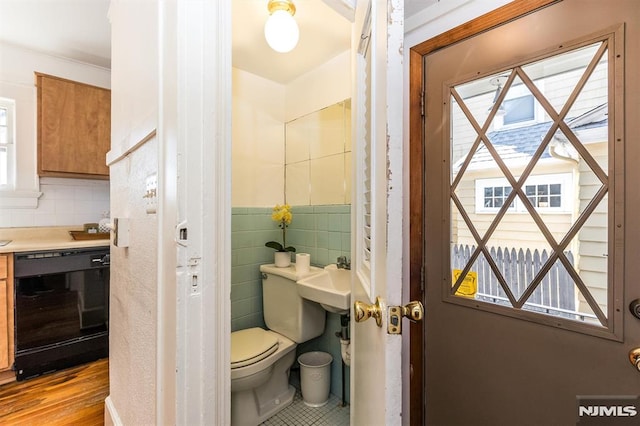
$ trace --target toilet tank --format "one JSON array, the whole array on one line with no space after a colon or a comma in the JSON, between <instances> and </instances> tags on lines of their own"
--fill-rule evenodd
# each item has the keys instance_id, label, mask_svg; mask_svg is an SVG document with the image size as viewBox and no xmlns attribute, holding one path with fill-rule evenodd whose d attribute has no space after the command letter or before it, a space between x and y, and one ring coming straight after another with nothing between
<instances>
[{"instance_id":1,"label":"toilet tank","mask_svg":"<svg viewBox=\"0 0 640 426\"><path fill-rule=\"evenodd\" d=\"M303 277L297 274L294 265L283 268L271 264L259 266L262 273L264 321L269 329L283 335L296 342L301 343L319 336L324 333L326 312L318 303L301 298L298 293L296 281ZM311 272L322 270L319 268L311 267Z\"/></svg>"}]
</instances>

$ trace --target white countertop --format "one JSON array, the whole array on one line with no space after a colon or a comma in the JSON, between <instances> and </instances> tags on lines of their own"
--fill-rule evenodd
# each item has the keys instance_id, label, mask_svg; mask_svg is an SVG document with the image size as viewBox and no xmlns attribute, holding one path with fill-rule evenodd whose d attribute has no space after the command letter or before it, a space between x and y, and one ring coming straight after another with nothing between
<instances>
[{"instance_id":1,"label":"white countertop","mask_svg":"<svg viewBox=\"0 0 640 426\"><path fill-rule=\"evenodd\" d=\"M88 240L74 240L68 231L80 231L84 228L80 227L44 227L22 228L0 228L0 240L12 240L9 244L0 247L0 253L5 253L72 248L110 246L110 239Z\"/></svg>"}]
</instances>

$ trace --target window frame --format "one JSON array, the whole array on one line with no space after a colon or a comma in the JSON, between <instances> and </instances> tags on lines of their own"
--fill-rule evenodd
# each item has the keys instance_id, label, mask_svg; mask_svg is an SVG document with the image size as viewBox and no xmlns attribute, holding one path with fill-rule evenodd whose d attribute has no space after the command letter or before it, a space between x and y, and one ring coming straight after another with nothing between
<instances>
[{"instance_id":1,"label":"window frame","mask_svg":"<svg viewBox=\"0 0 640 426\"><path fill-rule=\"evenodd\" d=\"M5 143L0 140L0 146L5 147L6 159L6 182L2 183L3 177L0 175L0 191L11 191L15 189L16 181L16 159L15 138L16 122L15 118L16 114L16 104L15 100L3 97L0 97L0 108L6 110L6 119L7 139Z\"/></svg>"},{"instance_id":2,"label":"window frame","mask_svg":"<svg viewBox=\"0 0 640 426\"><path fill-rule=\"evenodd\" d=\"M509 123L504 123L504 115L496 114L492 123L493 131L507 130L525 127L541 123L545 120L545 111L539 101L536 101L535 97L524 84L516 84L509 88L502 103L501 107L504 107L504 103L518 98L527 97L533 97L533 118L526 120ZM535 83L543 92L545 88L545 78L541 79L536 79Z\"/></svg>"},{"instance_id":3,"label":"window frame","mask_svg":"<svg viewBox=\"0 0 640 426\"><path fill-rule=\"evenodd\" d=\"M540 214L566 214L571 213L570 205L574 195L573 186L573 173L569 172L563 173L532 175L528 177L522 186L524 191L527 185L546 185L561 184L561 207L534 207ZM507 187L511 186L506 178L502 177L497 178L479 178L474 180L475 190L475 198L474 213L479 214L495 214L503 207L484 207L484 192L485 188ZM517 195L513 202L513 206L508 208L507 214L523 214L528 213L526 208L522 200ZM516 180L520 179L519 175Z\"/></svg>"},{"instance_id":4,"label":"window frame","mask_svg":"<svg viewBox=\"0 0 640 426\"><path fill-rule=\"evenodd\" d=\"M536 114L535 99L533 95L527 94L528 95L518 96L506 99L503 102L504 108L506 112L502 118L503 122L503 126L516 125L522 123L528 123L536 121ZM526 118L514 121L507 122L506 119L509 114L511 109L518 109L516 108L510 108L509 105L519 100L527 100L527 103L530 103L530 109L531 115Z\"/></svg>"},{"instance_id":5,"label":"window frame","mask_svg":"<svg viewBox=\"0 0 640 426\"><path fill-rule=\"evenodd\" d=\"M625 71L621 61L615 59L624 56L624 25L613 28L609 28L582 38L562 43L560 49L556 46L537 52L531 59L536 60L545 59L578 49L587 48L597 43L598 47L594 55L601 56L598 62L590 62L588 67L593 71L604 62L608 77L606 88L608 93L607 106L608 119L607 132L607 146L608 160L604 171L589 153L586 157L591 168L596 170L602 185L596 195L598 200L606 200L608 236L606 256L607 270L607 307L602 311L580 276L580 290L599 320L601 324L590 324L528 311L521 309L521 303L517 302L510 308L454 295L461 281L452 286L449 256L445 261L445 274L442 287L443 301L558 328L612 340L622 341L624 312L622 270L624 266L624 232L618 224L624 223L625 210L624 197L624 124L622 118L624 114L624 103L622 98ZM451 140L450 114L445 112L443 138L445 150L442 160L444 166L443 175L450 175L455 164L446 162L451 156ZM445 95L457 95L454 89L457 85L487 76L506 72L504 68L483 73L475 71L461 77L456 81L449 81L444 84ZM528 65L529 58L522 58L508 66L521 67ZM584 207L590 214L596 211L597 205L591 202ZM443 249L450 250L452 237L448 235ZM455 192L450 191L450 199L455 203L459 203ZM451 212L450 203L445 203L445 216ZM509 170L524 165L515 163L508 166ZM558 163L544 160L545 167ZM578 139L581 145L594 141ZM468 159L460 167L463 171L469 163ZM564 134L575 135L575 131L568 129ZM561 121L557 126L565 128L567 124ZM578 227L571 231L574 237ZM538 156L538 166L543 164ZM452 102L444 102L447 107ZM489 129L484 129L485 136ZM545 233L549 236L548 228Z\"/></svg>"}]
</instances>

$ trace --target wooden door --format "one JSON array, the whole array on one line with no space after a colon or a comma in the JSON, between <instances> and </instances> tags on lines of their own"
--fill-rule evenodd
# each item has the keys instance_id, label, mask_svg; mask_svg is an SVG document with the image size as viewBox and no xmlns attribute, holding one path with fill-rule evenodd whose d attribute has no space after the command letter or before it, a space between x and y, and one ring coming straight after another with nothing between
<instances>
[{"instance_id":1,"label":"wooden door","mask_svg":"<svg viewBox=\"0 0 640 426\"><path fill-rule=\"evenodd\" d=\"M640 62L638 46L640 15L633 1L604 2L579 0L563 1L428 55L424 57L425 104L424 149L424 250L426 322L425 379L427 424L573 424L606 420L637 421L640 373L629 361L629 352L640 345L640 323L628 307L640 294L633 282L640 270L633 254L638 252L639 222L633 211L640 207L636 186L628 183L640 181L633 159L640 157L640 146L636 143L639 85L628 77L636 74Z\"/></svg>"}]
</instances>

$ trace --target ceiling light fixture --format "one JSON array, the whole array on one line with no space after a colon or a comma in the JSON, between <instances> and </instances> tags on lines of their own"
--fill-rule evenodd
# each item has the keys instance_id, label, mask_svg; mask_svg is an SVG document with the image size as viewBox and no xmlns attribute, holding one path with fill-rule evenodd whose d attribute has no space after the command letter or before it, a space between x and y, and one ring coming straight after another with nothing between
<instances>
[{"instance_id":1,"label":"ceiling light fixture","mask_svg":"<svg viewBox=\"0 0 640 426\"><path fill-rule=\"evenodd\" d=\"M266 40L270 47L277 52L284 53L291 51L297 45L299 37L299 28L293 16L296 11L295 6L291 0L270 0L268 4L268 8L270 15L265 24L264 31Z\"/></svg>"}]
</instances>

